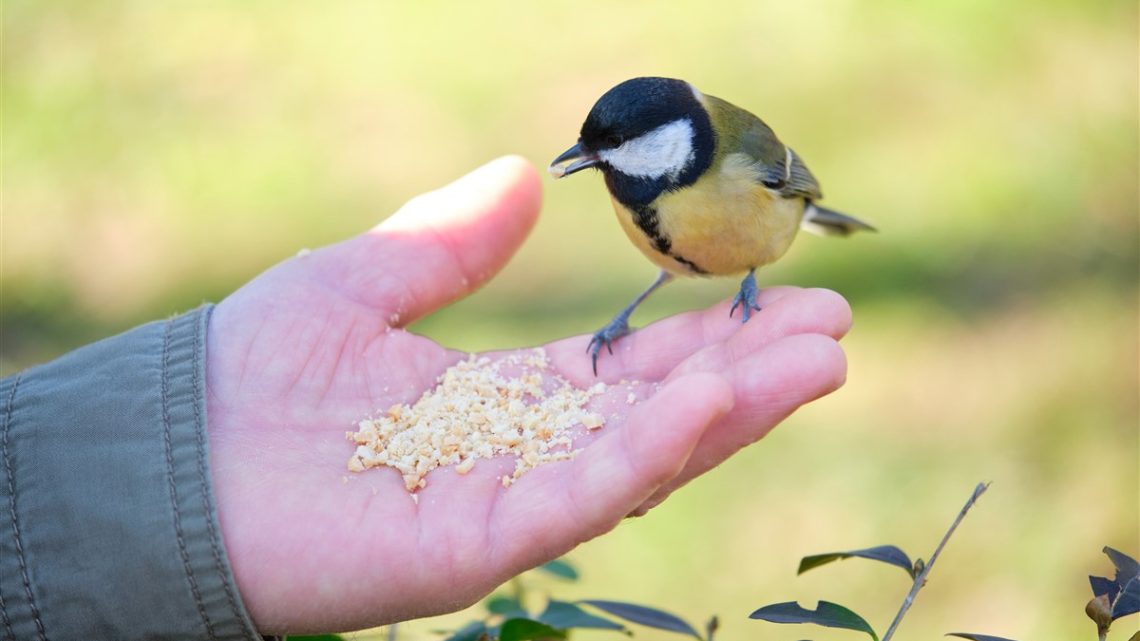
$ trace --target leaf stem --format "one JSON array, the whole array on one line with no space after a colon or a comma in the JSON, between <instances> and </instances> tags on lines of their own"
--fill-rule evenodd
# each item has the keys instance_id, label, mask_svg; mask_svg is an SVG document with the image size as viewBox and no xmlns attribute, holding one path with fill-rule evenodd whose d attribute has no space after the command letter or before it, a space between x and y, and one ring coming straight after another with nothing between
<instances>
[{"instance_id":1,"label":"leaf stem","mask_svg":"<svg viewBox=\"0 0 1140 641\"><path fill-rule=\"evenodd\" d=\"M953 533L977 500L989 488L989 483L979 483L970 497L953 522L922 570L915 579L911 589L907 595L893 621L881 641L890 641L902 619L911 606L919 590L925 585L926 579L947 542Z\"/></svg>"}]
</instances>

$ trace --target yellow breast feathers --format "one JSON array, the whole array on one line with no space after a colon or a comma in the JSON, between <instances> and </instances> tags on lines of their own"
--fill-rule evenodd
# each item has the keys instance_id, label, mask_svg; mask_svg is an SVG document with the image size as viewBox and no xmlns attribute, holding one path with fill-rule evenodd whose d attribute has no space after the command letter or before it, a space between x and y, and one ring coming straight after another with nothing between
<instances>
[{"instance_id":1,"label":"yellow breast feathers","mask_svg":"<svg viewBox=\"0 0 1140 641\"><path fill-rule=\"evenodd\" d=\"M614 205L623 228L632 241L649 259L662 268L677 274L732 275L772 263L786 252L797 232L806 205L802 198L786 199L762 186L755 162L745 154L727 154L693 185L677 191L664 193L653 203L651 212L634 212L614 201ZM644 218L653 214L658 238L645 230Z\"/></svg>"}]
</instances>

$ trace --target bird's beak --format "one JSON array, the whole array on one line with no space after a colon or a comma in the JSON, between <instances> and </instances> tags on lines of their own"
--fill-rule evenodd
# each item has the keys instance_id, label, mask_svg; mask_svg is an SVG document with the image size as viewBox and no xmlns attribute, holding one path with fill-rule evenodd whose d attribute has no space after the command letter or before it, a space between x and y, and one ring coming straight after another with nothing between
<instances>
[{"instance_id":1,"label":"bird's beak","mask_svg":"<svg viewBox=\"0 0 1140 641\"><path fill-rule=\"evenodd\" d=\"M597 155L586 151L579 142L554 159L548 169L552 176L557 179L596 165L601 161Z\"/></svg>"}]
</instances>

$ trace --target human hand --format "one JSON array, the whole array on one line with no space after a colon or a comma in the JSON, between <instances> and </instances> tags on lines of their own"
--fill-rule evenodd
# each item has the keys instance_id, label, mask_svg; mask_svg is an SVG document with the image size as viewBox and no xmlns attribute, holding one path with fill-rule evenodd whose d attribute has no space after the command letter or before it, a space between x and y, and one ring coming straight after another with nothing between
<instances>
[{"instance_id":1,"label":"human hand","mask_svg":"<svg viewBox=\"0 0 1140 641\"><path fill-rule=\"evenodd\" d=\"M585 446L573 460L541 465L504 490L499 476L514 468L510 461L482 460L466 476L444 467L430 473L417 501L412 501L398 472L384 468L346 478L345 463L354 449L343 433L378 408L418 399L442 371L466 356L401 329L407 324L470 293L497 272L521 244L537 218L541 195L537 172L523 160L511 157L494 161L441 190L417 197L370 233L279 263L225 299L215 308L209 325L206 364L209 443L213 488L226 549L244 603L262 633L294 633L355 629L457 610L476 601L505 580L609 530L631 513L643 513L673 490L758 439L799 406L839 387L845 377L845 359L836 342L850 327L850 310L841 297L828 291L778 287L761 293L762 313L745 326L729 318L726 304L665 319L627 336L598 367L603 380L633 379L660 384L655 394L636 405L614 403L619 415L575 446ZM545 346L554 371L582 388L594 384L584 334Z\"/></svg>"}]
</instances>

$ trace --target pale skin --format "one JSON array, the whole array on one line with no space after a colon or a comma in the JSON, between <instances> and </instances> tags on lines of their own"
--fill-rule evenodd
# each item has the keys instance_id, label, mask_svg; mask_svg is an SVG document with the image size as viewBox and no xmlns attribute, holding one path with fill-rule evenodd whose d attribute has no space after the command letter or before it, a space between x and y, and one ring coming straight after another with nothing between
<instances>
[{"instance_id":1,"label":"pale skin","mask_svg":"<svg viewBox=\"0 0 1140 641\"><path fill-rule=\"evenodd\" d=\"M574 460L541 466L504 490L499 477L514 468L509 460L482 461L466 476L446 467L432 472L413 502L396 470L381 468L354 475L344 468L354 446L343 437L359 419L397 402L413 402L449 366L467 356L403 329L407 324L471 293L503 267L536 223L542 190L536 169L518 157L496 160L448 186L415 199L370 232L276 265L219 303L209 325L206 373L211 472L224 542L243 601L260 632L280 634L350 630L458 610L477 601L511 576L559 556L663 501L670 493L763 436L798 407L840 387L847 367L837 342L850 327L850 308L840 296L825 290L774 288L760 293L761 313L747 325L729 318L727 304L666 318L625 337L599 365L600 380L637 379L656 391L635 405L614 401L618 415L588 441ZM582 387L595 382L586 350L589 334L545 345L555 371Z\"/></svg>"}]
</instances>

